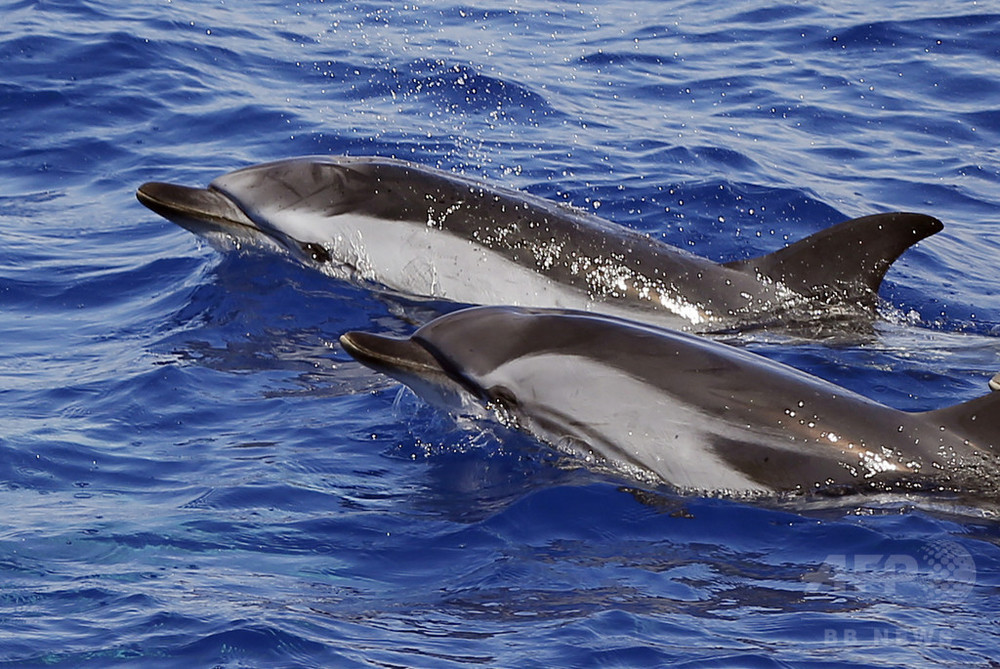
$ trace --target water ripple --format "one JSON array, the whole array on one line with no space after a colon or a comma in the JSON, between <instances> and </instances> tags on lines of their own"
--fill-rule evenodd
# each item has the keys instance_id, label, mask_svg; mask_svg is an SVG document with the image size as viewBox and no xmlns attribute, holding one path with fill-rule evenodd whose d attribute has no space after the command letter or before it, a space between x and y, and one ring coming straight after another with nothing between
<instances>
[{"instance_id":1,"label":"water ripple","mask_svg":"<svg viewBox=\"0 0 1000 669\"><path fill-rule=\"evenodd\" d=\"M502 427L449 419L348 360L335 342L342 331L366 327L404 335L423 306L330 280L278 258L245 253L223 257L134 202L134 188L148 179L200 184L238 166L302 154L394 154L582 207L717 261L759 255L848 217L894 209L924 211L945 220L946 230L907 252L887 275L876 337L859 345L741 340L740 344L900 408L926 410L982 394L997 365L1000 301L995 285L1000 171L1000 16L974 4L953 8L921 2L809 4L654 2L389 5L367 2L123 3L7 2L0 37L0 336L0 497L6 511L0 527L0 622L4 631L0 663L104 667L120 663L271 666L808 665L841 662L860 666L989 665L995 654L1000 545L995 510L956 499L842 499L790 507L679 497L608 478Z\"/></svg>"}]
</instances>

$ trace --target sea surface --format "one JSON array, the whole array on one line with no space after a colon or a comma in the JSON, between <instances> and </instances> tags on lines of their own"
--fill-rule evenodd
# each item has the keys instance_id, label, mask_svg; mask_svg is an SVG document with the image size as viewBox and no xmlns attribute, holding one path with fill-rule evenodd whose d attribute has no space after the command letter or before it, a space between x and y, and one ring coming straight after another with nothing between
<instances>
[{"instance_id":1,"label":"sea surface","mask_svg":"<svg viewBox=\"0 0 1000 669\"><path fill-rule=\"evenodd\" d=\"M458 422L351 360L336 342L345 330L409 333L406 315L366 288L335 281L274 254L220 252L137 204L134 189L148 179L198 185L240 166L306 154L388 155L412 160L575 205L718 261L762 254L849 217L894 210L928 212L947 227L905 254L887 275L876 336L859 341L812 339L788 343L749 335L734 342L903 410L933 409L980 396L1000 366L1000 20L996 3L844 0L799 2L555 1L443 2L1 0L0 49L0 666L373 667L1000 667L1000 526L995 505L949 499L850 497L801 505L678 496L575 466L534 440L489 423Z\"/></svg>"}]
</instances>

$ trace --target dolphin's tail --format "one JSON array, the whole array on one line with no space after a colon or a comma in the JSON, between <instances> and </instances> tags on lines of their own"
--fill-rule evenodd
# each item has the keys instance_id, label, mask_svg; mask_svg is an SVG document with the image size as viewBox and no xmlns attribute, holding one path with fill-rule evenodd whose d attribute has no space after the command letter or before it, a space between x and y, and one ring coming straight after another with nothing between
<instances>
[{"instance_id":1,"label":"dolphin's tail","mask_svg":"<svg viewBox=\"0 0 1000 669\"><path fill-rule=\"evenodd\" d=\"M726 263L726 267L741 271L752 272L782 283L799 294L827 302L850 302L869 309L875 309L879 286L888 268L904 251L917 242L944 229L940 220L926 215L911 213L887 213L852 219L823 230L773 253L759 257Z\"/></svg>"}]
</instances>

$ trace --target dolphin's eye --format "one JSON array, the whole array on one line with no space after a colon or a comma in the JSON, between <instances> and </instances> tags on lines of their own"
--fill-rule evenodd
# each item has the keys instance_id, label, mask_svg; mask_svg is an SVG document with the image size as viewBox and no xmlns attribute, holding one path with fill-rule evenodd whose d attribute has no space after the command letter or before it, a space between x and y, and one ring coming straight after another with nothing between
<instances>
[{"instance_id":1,"label":"dolphin's eye","mask_svg":"<svg viewBox=\"0 0 1000 669\"><path fill-rule=\"evenodd\" d=\"M301 244L304 253L313 260L318 263L325 263L330 262L331 258L330 253L320 244L310 242Z\"/></svg>"},{"instance_id":2,"label":"dolphin's eye","mask_svg":"<svg viewBox=\"0 0 1000 669\"><path fill-rule=\"evenodd\" d=\"M494 386L488 390L490 401L505 409L512 409L518 407L518 401L512 391L505 387L501 386Z\"/></svg>"}]
</instances>

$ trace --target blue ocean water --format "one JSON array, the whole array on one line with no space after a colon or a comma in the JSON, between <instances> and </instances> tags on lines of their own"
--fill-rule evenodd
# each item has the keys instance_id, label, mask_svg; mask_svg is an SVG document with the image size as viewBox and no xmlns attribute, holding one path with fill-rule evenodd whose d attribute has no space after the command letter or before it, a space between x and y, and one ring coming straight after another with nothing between
<instances>
[{"instance_id":1,"label":"blue ocean water","mask_svg":"<svg viewBox=\"0 0 1000 669\"><path fill-rule=\"evenodd\" d=\"M0 1L0 509L0 662L13 666L533 666L832 667L999 666L1000 525L995 508L909 499L846 498L804 508L673 496L572 467L537 442L497 426L458 424L350 360L335 342L346 329L409 332L398 311L361 287L332 281L275 255L221 254L136 203L133 189L148 179L198 185L239 166L301 154L392 154L571 203L717 260L761 254L848 217L890 210L922 211L942 218L947 229L906 253L888 274L877 338L852 344L815 341L792 346L748 339L743 345L902 409L931 409L978 396L1000 366L1000 15L983 2L704 3L671 1L395 3L259 0L252 2Z\"/></svg>"}]
</instances>

